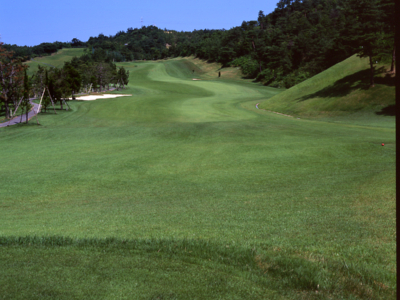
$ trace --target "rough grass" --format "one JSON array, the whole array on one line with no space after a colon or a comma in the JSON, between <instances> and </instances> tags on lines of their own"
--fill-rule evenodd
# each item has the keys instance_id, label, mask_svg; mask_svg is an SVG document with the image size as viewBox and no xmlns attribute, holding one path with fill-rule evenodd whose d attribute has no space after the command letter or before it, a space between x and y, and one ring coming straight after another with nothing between
<instances>
[{"instance_id":1,"label":"rough grass","mask_svg":"<svg viewBox=\"0 0 400 300\"><path fill-rule=\"evenodd\" d=\"M283 117L256 109L254 105L281 92L248 81L210 80L191 80L190 58L155 62L121 64L130 70L130 85L124 92L134 96L84 102L70 101L71 110L39 114L40 125L19 125L1 129L0 206L0 285L5 299L47 298L69 299L73 298L204 299L395 299L396 284L395 203L395 133L391 126L359 126L350 119L341 124ZM209 65L199 63L199 72Z\"/></svg>"},{"instance_id":2,"label":"rough grass","mask_svg":"<svg viewBox=\"0 0 400 300\"><path fill-rule=\"evenodd\" d=\"M393 127L395 110L394 108L395 100L395 91L394 76L388 73L389 65L381 64L376 65L375 87L369 87L369 67L367 59L361 59L356 56L352 56L344 61L297 85L276 96L261 102L259 108L287 114L297 117L314 118L323 121L346 122L362 125L385 126Z\"/></svg>"}]
</instances>

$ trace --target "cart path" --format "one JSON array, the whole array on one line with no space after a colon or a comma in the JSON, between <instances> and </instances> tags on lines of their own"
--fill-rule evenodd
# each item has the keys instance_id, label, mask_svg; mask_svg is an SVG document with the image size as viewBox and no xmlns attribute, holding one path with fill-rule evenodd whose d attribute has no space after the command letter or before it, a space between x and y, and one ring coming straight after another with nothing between
<instances>
[{"instance_id":1,"label":"cart path","mask_svg":"<svg viewBox=\"0 0 400 300\"><path fill-rule=\"evenodd\" d=\"M0 124L0 127L5 127L13 125L20 123L21 117L21 115L19 115L14 117L10 120ZM36 98L32 98L31 97L30 102L33 106L33 107L28 113L28 121L37 114L39 106L40 105L31 101ZM24 112L22 119L22 123L26 122L26 115Z\"/></svg>"}]
</instances>

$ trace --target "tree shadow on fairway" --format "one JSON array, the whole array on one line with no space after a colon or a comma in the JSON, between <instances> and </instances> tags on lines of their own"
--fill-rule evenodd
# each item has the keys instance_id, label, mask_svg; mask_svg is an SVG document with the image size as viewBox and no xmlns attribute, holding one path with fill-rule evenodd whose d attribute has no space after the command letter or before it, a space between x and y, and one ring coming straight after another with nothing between
<instances>
[{"instance_id":1,"label":"tree shadow on fairway","mask_svg":"<svg viewBox=\"0 0 400 300\"><path fill-rule=\"evenodd\" d=\"M389 105L386 107L382 108L382 110L378 112L376 112L377 115L390 116L396 116L396 105Z\"/></svg>"},{"instance_id":2,"label":"tree shadow on fairway","mask_svg":"<svg viewBox=\"0 0 400 300\"><path fill-rule=\"evenodd\" d=\"M297 99L299 103L300 102L319 97L320 98L327 98L344 97L351 93L352 91L357 90L366 90L370 89L370 69L365 69L352 74L345 77L337 81L333 84L322 89L312 94L306 95ZM391 86L395 86L395 78L389 74L387 74L383 77L379 74L386 72L386 68L382 67L374 71L376 75L380 76L374 77L375 84Z\"/></svg>"}]
</instances>

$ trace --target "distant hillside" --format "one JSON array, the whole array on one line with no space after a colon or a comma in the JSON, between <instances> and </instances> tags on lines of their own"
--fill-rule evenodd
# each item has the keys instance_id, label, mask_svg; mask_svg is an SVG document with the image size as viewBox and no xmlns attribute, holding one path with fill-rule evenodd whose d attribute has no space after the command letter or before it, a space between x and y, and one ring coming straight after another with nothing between
<instances>
[{"instance_id":1,"label":"distant hillside","mask_svg":"<svg viewBox=\"0 0 400 300\"><path fill-rule=\"evenodd\" d=\"M317 118L323 120L343 122L351 120L356 123L366 125L371 124L379 119L381 124L382 117L392 117L385 119L393 123L394 121L395 87L395 77L387 72L390 66L382 64L376 64L375 87L369 87L369 68L367 59L360 59L354 55L309 79L259 104L259 108L287 114L297 117Z\"/></svg>"},{"instance_id":2,"label":"distant hillside","mask_svg":"<svg viewBox=\"0 0 400 300\"><path fill-rule=\"evenodd\" d=\"M22 61L26 61L38 57L47 56L52 54L63 48L70 48L76 45L66 42L61 42L55 41L57 42L49 43L45 42L35 46L19 46L15 44L11 45L12 44L4 44L3 47L8 51L13 51L13 58L18 58Z\"/></svg>"},{"instance_id":3,"label":"distant hillside","mask_svg":"<svg viewBox=\"0 0 400 300\"><path fill-rule=\"evenodd\" d=\"M39 58L35 58L31 60L24 63L29 66L28 73L28 75L32 75L38 69L38 65L40 65L50 67L62 67L66 61L70 61L74 56L78 57L84 54L84 49L82 48L67 48L59 50L58 51L58 52L51 55L52 56L47 56Z\"/></svg>"}]
</instances>

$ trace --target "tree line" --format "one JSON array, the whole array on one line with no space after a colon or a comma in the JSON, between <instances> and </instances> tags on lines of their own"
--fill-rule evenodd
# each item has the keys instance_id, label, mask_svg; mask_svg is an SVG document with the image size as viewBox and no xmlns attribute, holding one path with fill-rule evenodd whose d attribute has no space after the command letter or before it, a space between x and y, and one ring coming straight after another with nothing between
<instances>
[{"instance_id":1,"label":"tree line","mask_svg":"<svg viewBox=\"0 0 400 300\"><path fill-rule=\"evenodd\" d=\"M116 61L126 61L140 59L160 59L171 57L195 55L196 57L221 63L225 66L240 66L245 77L257 79L270 86L288 88L315 75L352 55L357 54L361 57L368 57L371 71L370 83L373 87L374 65L381 60L391 61L391 71L395 72L394 66L395 54L394 40L395 24L394 0L280 0L272 13L266 15L260 10L256 21L245 21L239 26L226 30L195 30L191 32L180 32L166 29L162 30L153 26L138 28L129 28L125 31L119 31L116 35L107 37L101 34L97 37L91 37L86 43L90 51L105 51L107 56Z\"/></svg>"},{"instance_id":2,"label":"tree line","mask_svg":"<svg viewBox=\"0 0 400 300\"><path fill-rule=\"evenodd\" d=\"M13 45L7 44L3 44L3 48L11 53L12 53L12 58L17 59L24 61L30 60L36 57L48 56L54 53L63 48L71 48L73 44L69 42L59 42L58 41L51 43L42 43L38 45L34 46L18 46L14 44Z\"/></svg>"},{"instance_id":3,"label":"tree line","mask_svg":"<svg viewBox=\"0 0 400 300\"><path fill-rule=\"evenodd\" d=\"M239 26L229 30L211 31L195 31L189 34L185 33L177 33L177 42L169 50L173 56L195 55L200 58L221 63L225 66L239 66L246 77L255 78L271 86L288 88L328 68L354 54L369 58L371 73L371 85L373 85L373 74L375 62L383 60L392 60L392 71L394 72L395 49L394 44L395 17L393 0L282 0L277 3L277 7L272 13L265 15L261 10L256 21L245 21Z\"/></svg>"}]
</instances>

